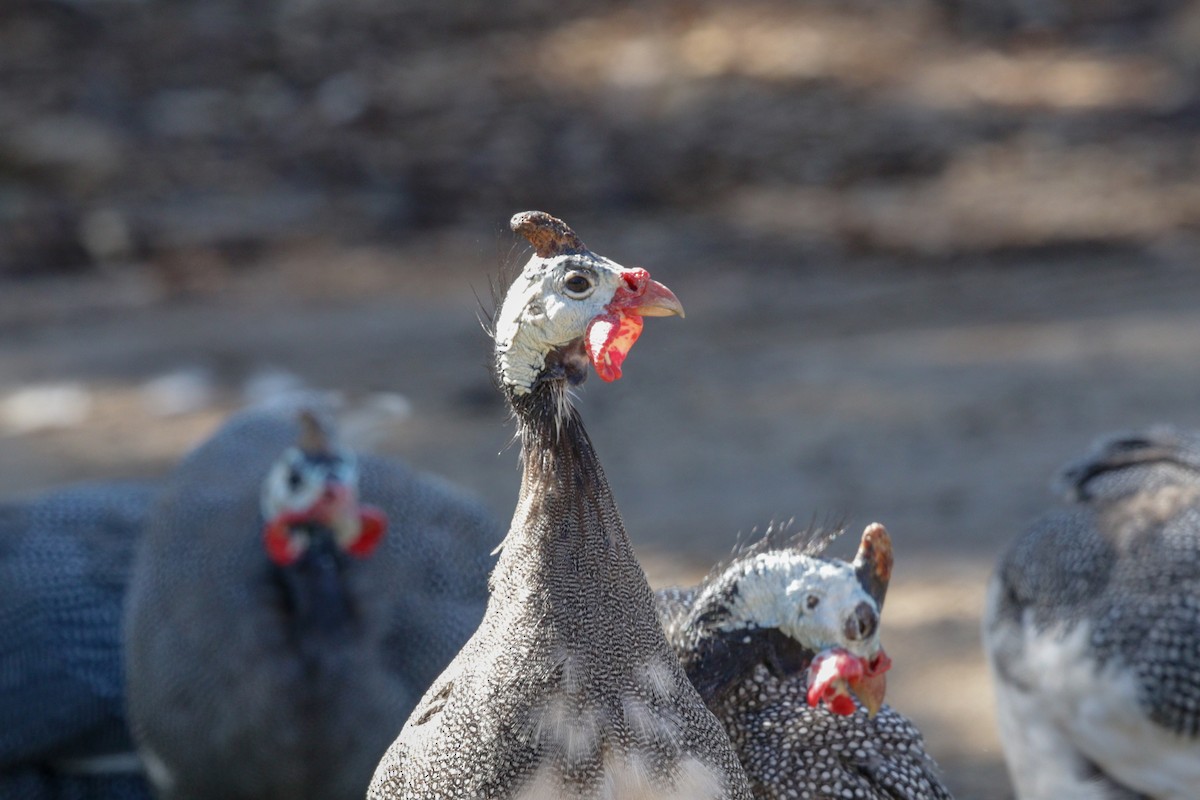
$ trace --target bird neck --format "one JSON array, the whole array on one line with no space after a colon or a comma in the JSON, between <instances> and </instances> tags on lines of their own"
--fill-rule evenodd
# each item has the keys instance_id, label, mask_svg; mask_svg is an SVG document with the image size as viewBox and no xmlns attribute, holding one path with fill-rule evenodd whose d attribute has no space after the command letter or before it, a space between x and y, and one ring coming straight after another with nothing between
<instances>
[{"instance_id":1,"label":"bird neck","mask_svg":"<svg viewBox=\"0 0 1200 800\"><path fill-rule=\"evenodd\" d=\"M288 629L294 640L302 644L314 637L340 637L355 629L358 617L355 602L347 582L345 556L337 552L336 545L318 538L296 563L286 566L275 566L273 572L279 591Z\"/></svg>"},{"instance_id":2,"label":"bird neck","mask_svg":"<svg viewBox=\"0 0 1200 800\"><path fill-rule=\"evenodd\" d=\"M492 580L493 595L523 607L527 618L551 621L556 646L572 650L612 647L598 628L609 627L639 634L628 641L665 643L653 610L653 600L644 574L636 559L602 467L576 410L570 404L563 385L550 383L512 401L522 446L523 476L518 504ZM585 619L591 621L585 631L580 622Z\"/></svg>"}]
</instances>

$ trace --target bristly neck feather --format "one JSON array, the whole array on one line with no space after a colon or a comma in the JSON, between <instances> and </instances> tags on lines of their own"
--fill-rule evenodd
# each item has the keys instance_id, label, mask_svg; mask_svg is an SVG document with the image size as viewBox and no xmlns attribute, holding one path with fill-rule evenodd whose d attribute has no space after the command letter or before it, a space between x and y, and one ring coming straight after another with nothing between
<instances>
[{"instance_id":1,"label":"bristly neck feather","mask_svg":"<svg viewBox=\"0 0 1200 800\"><path fill-rule=\"evenodd\" d=\"M580 417L568 398L570 381L562 376L540 380L529 393L507 397L516 418L522 449L523 474L518 504L492 580L493 595L503 595L533 611L536 617L553 619L555 634L570 651L612 647L613 643L579 628L579 619L601 616L628 621L623 629L614 623L618 637L625 639L636 630L641 643L662 636L653 613L653 599L644 574L635 556L603 470Z\"/></svg>"}]
</instances>

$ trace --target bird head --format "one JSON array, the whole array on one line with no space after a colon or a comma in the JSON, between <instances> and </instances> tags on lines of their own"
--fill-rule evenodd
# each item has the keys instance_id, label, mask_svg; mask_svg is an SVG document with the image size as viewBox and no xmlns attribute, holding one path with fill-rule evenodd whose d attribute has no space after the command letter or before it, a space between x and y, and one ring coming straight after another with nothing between
<instances>
[{"instance_id":1,"label":"bird head","mask_svg":"<svg viewBox=\"0 0 1200 800\"><path fill-rule=\"evenodd\" d=\"M809 668L807 701L811 707L823 702L835 713L846 715L854 713L854 704L849 694L856 695L873 717L882 705L886 690L886 672L891 666L891 661L880 644L872 654L844 646L830 647L817 654ZM856 629L862 639L868 635L877 640L879 616L890 580L894 559L890 537L882 523L872 523L865 528L853 563L849 565L858 584L874 603L874 614L867 607L856 607L854 618L846 620L845 634L849 640Z\"/></svg>"},{"instance_id":2,"label":"bird head","mask_svg":"<svg viewBox=\"0 0 1200 800\"><path fill-rule=\"evenodd\" d=\"M327 540L339 550L358 557L365 557L375 549L386 530L386 517L379 509L358 503L358 465L352 452L334 447L323 424L313 412L303 411L299 417L301 432L298 444L287 449L271 468L263 485L261 508L265 523L263 534L267 554L278 566L289 566L300 560L315 542Z\"/></svg>"},{"instance_id":3,"label":"bird head","mask_svg":"<svg viewBox=\"0 0 1200 800\"><path fill-rule=\"evenodd\" d=\"M877 523L867 527L855 563L816 557L808 547L755 548L736 559L703 590L695 605L713 643L706 647L711 663L697 673L713 675L720 684L730 683L746 671L747 661L764 664L780 678L807 673L809 705L821 703L842 716L855 711L852 695L858 698L872 715L881 707L886 689L885 674L891 663L879 640L880 609L890 571L891 549L885 528ZM721 668L712 668L724 659L730 662ZM721 656L710 658L715 648L720 648Z\"/></svg>"},{"instance_id":4,"label":"bird head","mask_svg":"<svg viewBox=\"0 0 1200 800\"><path fill-rule=\"evenodd\" d=\"M544 212L530 211L513 216L510 227L527 238L536 251L509 288L497 314L494 327L498 375L503 386L514 395L528 394L546 379L577 384L586 377L586 365L589 361L603 381L620 379L624 360L641 333L644 316L683 315L683 307L673 293L642 268L628 268L588 250L568 225Z\"/></svg>"}]
</instances>

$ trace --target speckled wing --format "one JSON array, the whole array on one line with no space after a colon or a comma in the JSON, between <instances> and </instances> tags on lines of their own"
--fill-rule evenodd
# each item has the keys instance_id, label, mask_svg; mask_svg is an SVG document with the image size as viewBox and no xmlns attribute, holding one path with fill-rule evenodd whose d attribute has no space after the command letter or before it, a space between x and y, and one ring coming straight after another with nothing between
<instances>
[{"instance_id":1,"label":"speckled wing","mask_svg":"<svg viewBox=\"0 0 1200 800\"><path fill-rule=\"evenodd\" d=\"M77 790L90 797L148 797L148 789L140 776L60 774L57 769L137 769L124 712L124 683L121 653L122 606L136 540L155 491L153 486L130 483L82 484L29 500L0 505L0 797L67 797Z\"/></svg>"},{"instance_id":2,"label":"speckled wing","mask_svg":"<svg viewBox=\"0 0 1200 800\"><path fill-rule=\"evenodd\" d=\"M839 716L823 708L811 708L806 703L807 683L804 675L777 679L762 665L729 696L718 715L730 734L758 798L777 799L803 797L824 800L851 797L867 800L939 800L952 797L942 784L936 764L925 751L922 735L908 719L886 705L872 719L861 708L850 716Z\"/></svg>"}]
</instances>

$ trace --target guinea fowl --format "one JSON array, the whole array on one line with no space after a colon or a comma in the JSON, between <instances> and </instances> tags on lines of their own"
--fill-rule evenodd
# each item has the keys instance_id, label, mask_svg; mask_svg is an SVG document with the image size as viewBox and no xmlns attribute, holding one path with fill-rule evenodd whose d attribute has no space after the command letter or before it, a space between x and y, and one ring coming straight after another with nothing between
<instances>
[{"instance_id":1,"label":"guinea fowl","mask_svg":"<svg viewBox=\"0 0 1200 800\"><path fill-rule=\"evenodd\" d=\"M151 796L130 738L124 710L124 679L121 654L121 614L134 547L155 488L145 483L109 482L76 485L28 500L0 503L0 797L24 800L91 798L98 800L140 800Z\"/></svg>"},{"instance_id":2,"label":"guinea fowl","mask_svg":"<svg viewBox=\"0 0 1200 800\"><path fill-rule=\"evenodd\" d=\"M1021 798L1196 800L1200 795L1200 436L1161 427L1107 439L1061 474L1070 505L1041 517L1005 554L992 578L984 622L984 640L993 675L1001 737L1012 780Z\"/></svg>"},{"instance_id":3,"label":"guinea fowl","mask_svg":"<svg viewBox=\"0 0 1200 800\"><path fill-rule=\"evenodd\" d=\"M596 453L567 392L585 378L589 360L603 380L615 380L646 316L683 314L677 298L643 270L626 268L588 250L566 224L540 211L513 216L512 229L528 237L536 252L506 292L494 324L497 380L516 418L522 448L523 476L517 508L491 581L491 597L481 627L424 696L379 767L368 796L374 800L546 800L553 798L632 800L721 800L750 798L743 773L725 733L688 682L657 623L652 594L635 556Z\"/></svg>"},{"instance_id":4,"label":"guinea fowl","mask_svg":"<svg viewBox=\"0 0 1200 800\"><path fill-rule=\"evenodd\" d=\"M420 695L476 627L486 600L487 555L501 533L478 504L437 479L418 474L396 461L355 455L334 445L317 417L276 409L240 413L184 460L167 482L140 544L128 605L128 698L133 731L157 792L169 800L216 798L223 800L333 800L362 797L378 761Z\"/></svg>"},{"instance_id":5,"label":"guinea fowl","mask_svg":"<svg viewBox=\"0 0 1200 800\"><path fill-rule=\"evenodd\" d=\"M879 641L879 617L892 566L892 549L886 529L877 523L866 527L854 564L817 557L832 537L815 533L786 540L777 528L718 568L695 588L662 590L658 593L660 620L689 677L729 733L748 776L754 796L766 800L802 797L818 800L852 797L870 800L924 800L950 797L916 727L902 715L882 703L889 661ZM850 694L857 695L863 704L857 707Z\"/></svg>"}]
</instances>

